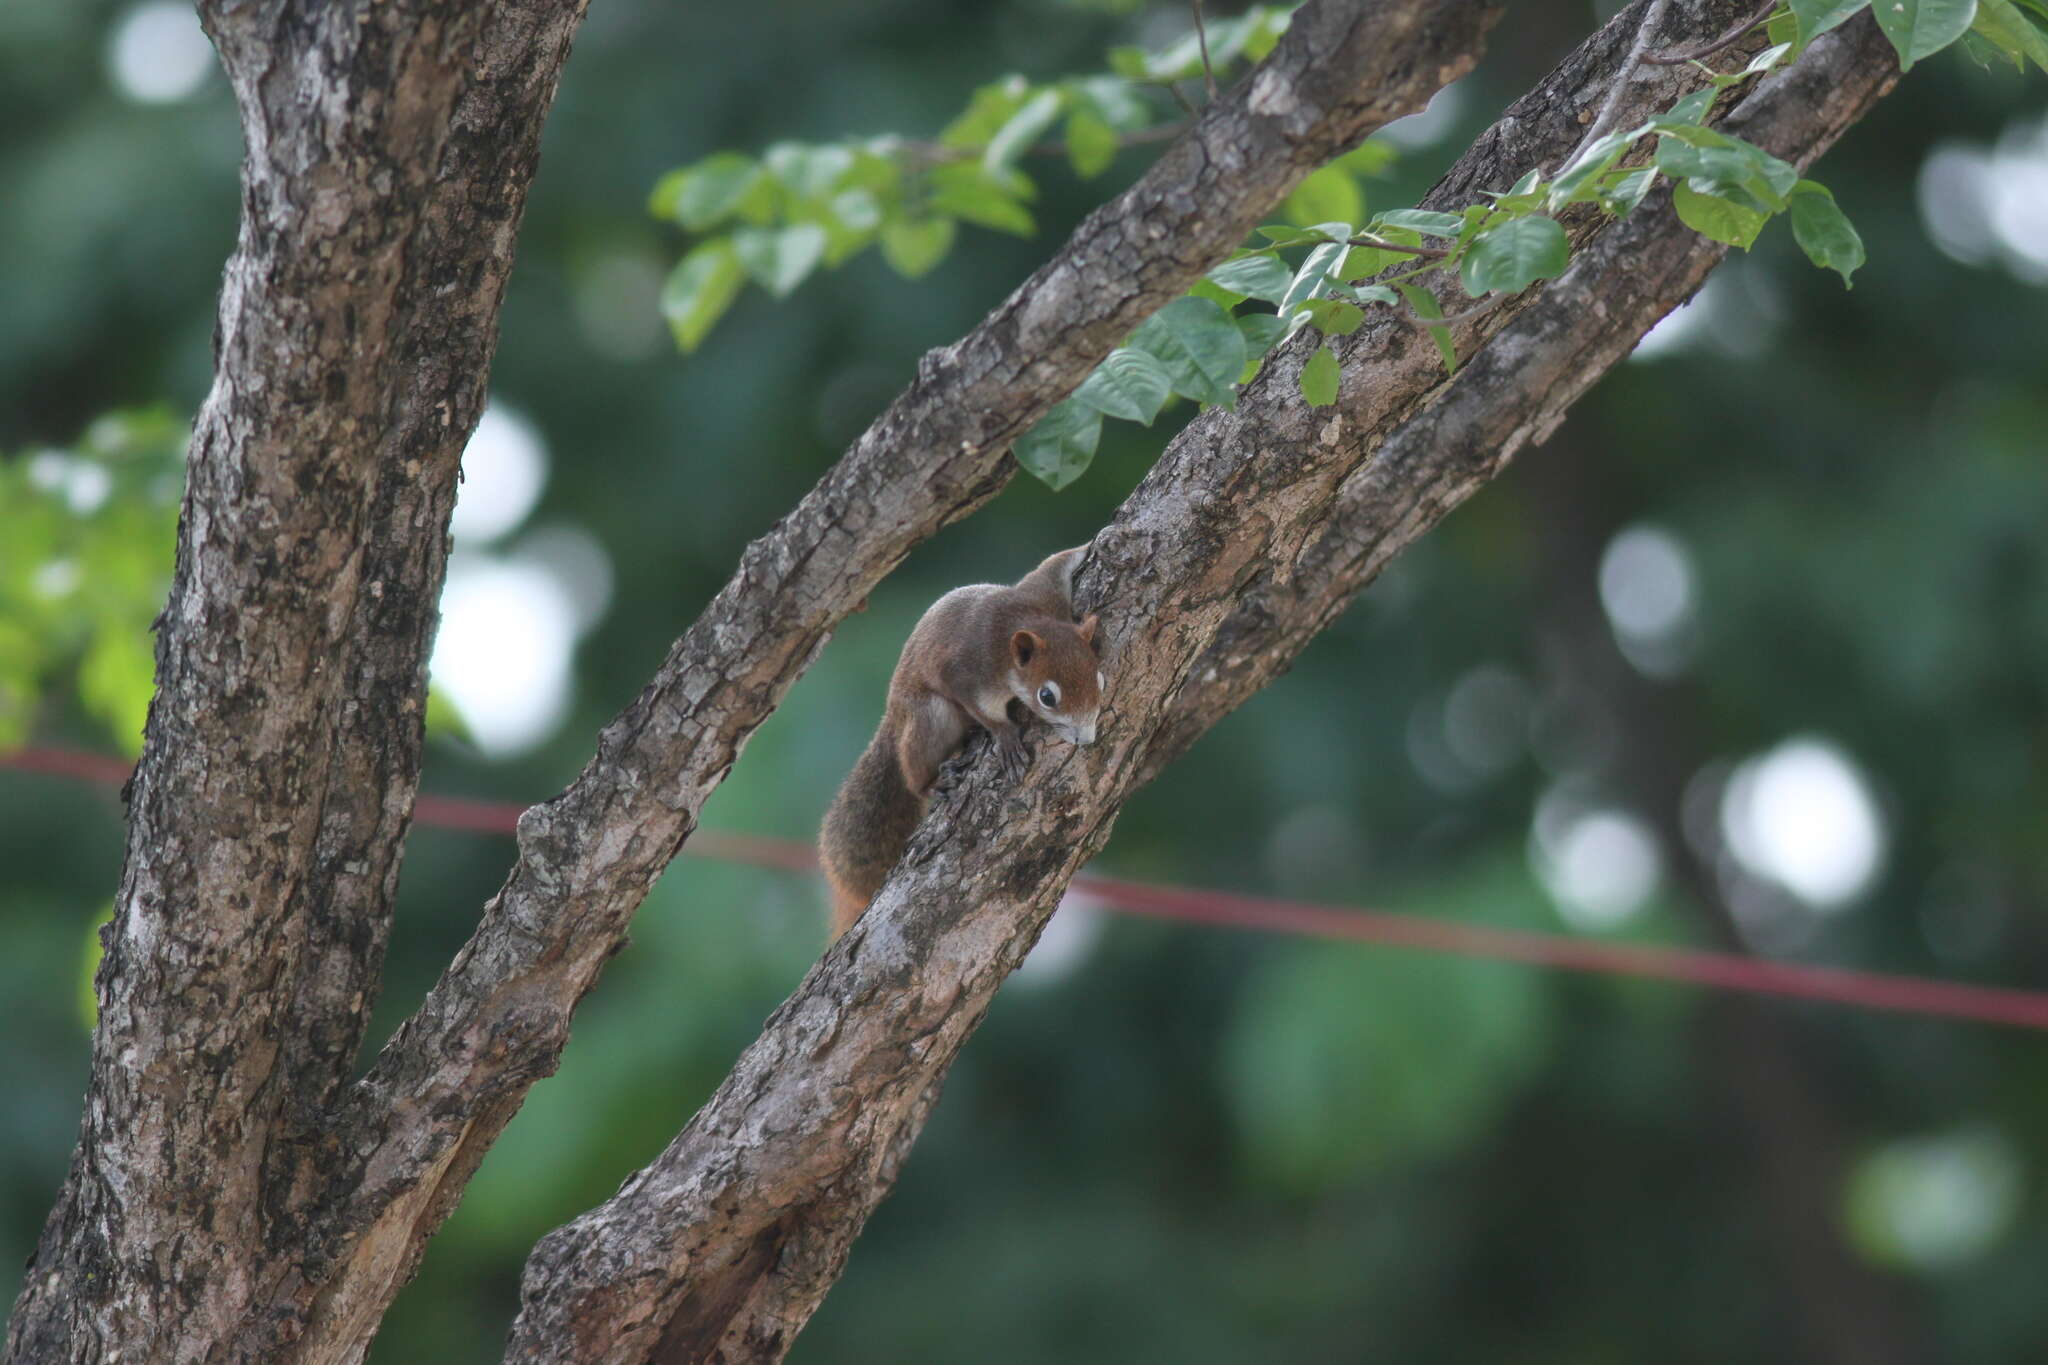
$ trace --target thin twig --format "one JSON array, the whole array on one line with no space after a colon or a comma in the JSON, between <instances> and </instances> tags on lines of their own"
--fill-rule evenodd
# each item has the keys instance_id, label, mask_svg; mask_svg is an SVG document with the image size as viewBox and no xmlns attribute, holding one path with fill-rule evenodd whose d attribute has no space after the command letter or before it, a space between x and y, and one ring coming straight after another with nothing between
<instances>
[{"instance_id":1,"label":"thin twig","mask_svg":"<svg viewBox=\"0 0 2048 1365\"><path fill-rule=\"evenodd\" d=\"M1407 254L1426 259L1444 259L1452 254L1451 250L1418 246L1412 246L1393 243L1368 235L1363 235L1347 239L1346 245Z\"/></svg>"},{"instance_id":2,"label":"thin twig","mask_svg":"<svg viewBox=\"0 0 2048 1365\"><path fill-rule=\"evenodd\" d=\"M1208 99L1213 101L1217 94L1217 86L1210 57L1203 11L1203 0L1192 0L1194 24L1201 56Z\"/></svg>"},{"instance_id":3,"label":"thin twig","mask_svg":"<svg viewBox=\"0 0 2048 1365\"><path fill-rule=\"evenodd\" d=\"M1665 50L1643 54L1642 61L1655 65L1679 65L1711 56L1735 44L1752 31L1758 23L1764 22L1777 7L1778 0L1765 0L1755 11L1721 36L1690 48Z\"/></svg>"},{"instance_id":4,"label":"thin twig","mask_svg":"<svg viewBox=\"0 0 2048 1365\"><path fill-rule=\"evenodd\" d=\"M1593 123L1572 153L1560 163L1560 167L1569 166L1585 148L1592 145L1609 130L1618 113L1623 92L1633 85L1639 66L1648 50L1651 37L1660 25L1670 0L1652 0L1637 30L1628 53Z\"/></svg>"}]
</instances>

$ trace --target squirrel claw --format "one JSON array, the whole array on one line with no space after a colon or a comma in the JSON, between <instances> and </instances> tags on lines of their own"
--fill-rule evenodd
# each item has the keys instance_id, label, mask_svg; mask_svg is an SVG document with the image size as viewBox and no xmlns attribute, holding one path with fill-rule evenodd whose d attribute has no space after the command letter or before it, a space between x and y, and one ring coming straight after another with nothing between
<instances>
[{"instance_id":1,"label":"squirrel claw","mask_svg":"<svg viewBox=\"0 0 2048 1365\"><path fill-rule=\"evenodd\" d=\"M1029 750L1014 730L998 737L997 743L1001 771L1006 778L1016 778L1021 776L1029 761Z\"/></svg>"}]
</instances>

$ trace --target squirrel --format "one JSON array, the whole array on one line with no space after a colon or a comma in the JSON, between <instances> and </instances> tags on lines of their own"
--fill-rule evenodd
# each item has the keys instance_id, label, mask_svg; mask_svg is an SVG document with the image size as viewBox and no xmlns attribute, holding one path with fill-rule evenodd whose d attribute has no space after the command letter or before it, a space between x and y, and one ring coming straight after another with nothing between
<instances>
[{"instance_id":1,"label":"squirrel","mask_svg":"<svg viewBox=\"0 0 2048 1365\"><path fill-rule=\"evenodd\" d=\"M909 636L890 681L882 722L826 812L820 834L821 864L832 893L832 936L836 939L858 920L899 858L923 815L942 764L961 747L975 725L991 733L1006 775L1019 772L1027 755L1011 707L1044 719L1061 738L1078 745L1093 742L1104 679L1095 647L1097 616L1073 620L1072 579L1086 545L1054 553L1014 585L978 584L953 589L928 608Z\"/></svg>"}]
</instances>

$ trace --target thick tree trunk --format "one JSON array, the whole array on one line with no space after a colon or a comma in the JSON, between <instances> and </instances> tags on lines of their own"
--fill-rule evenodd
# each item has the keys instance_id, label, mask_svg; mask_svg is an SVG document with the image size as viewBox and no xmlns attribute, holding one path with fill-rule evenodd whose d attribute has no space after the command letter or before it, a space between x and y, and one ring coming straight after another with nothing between
<instances>
[{"instance_id":1,"label":"thick tree trunk","mask_svg":"<svg viewBox=\"0 0 2048 1365\"><path fill-rule=\"evenodd\" d=\"M979 763L940 801L869 912L814 969L683 1133L611 1200L543 1240L529 1263L510 1358L521 1361L776 1361L816 1307L918 1131L952 1060L1037 936L1071 876L1104 843L1120 804L1165 761L1286 664L1389 559L1494 475L1523 443L1552 429L1570 403L1701 282L1723 252L1679 224L1662 195L1585 248L1564 278L1466 329L1461 350L1481 346L1454 382L1443 383L1430 344L1395 322L1367 328L1339 345L1343 382L1335 409L1308 410L1294 387L1306 347L1276 357L1231 412L1212 412L1190 425L1098 539L1078 581L1084 607L1101 610L1113 674L1100 741L1089 749L1045 748L1016 785ZM1767 80L1736 105L1728 126L1797 164L1808 164L1890 87L1897 71L1888 47L1866 17L1819 41L1794 71ZM1504 188L1531 163L1554 166L1574 147L1597 95L1630 37L1626 27L1589 45L1470 155L1438 191L1435 207L1457 208L1480 187ZM1671 68L1647 77L1624 99L1624 119L1666 102L1697 77ZM1700 17L1710 35L1728 16Z\"/></svg>"},{"instance_id":2,"label":"thick tree trunk","mask_svg":"<svg viewBox=\"0 0 2048 1365\"><path fill-rule=\"evenodd\" d=\"M336 1180L346 1165L326 1119L349 1077L375 995L419 764L424 686L460 453L483 404L501 294L547 108L584 0L434 0L320 5L220 1L202 8L239 103L245 129L244 218L220 297L216 379L193 436L173 590L158 627L158 690L133 788L123 874L97 985L100 1015L80 1146L9 1325L8 1359L24 1362L351 1359L367 1337L311 1351L299 1339L348 1244Z\"/></svg>"}]
</instances>

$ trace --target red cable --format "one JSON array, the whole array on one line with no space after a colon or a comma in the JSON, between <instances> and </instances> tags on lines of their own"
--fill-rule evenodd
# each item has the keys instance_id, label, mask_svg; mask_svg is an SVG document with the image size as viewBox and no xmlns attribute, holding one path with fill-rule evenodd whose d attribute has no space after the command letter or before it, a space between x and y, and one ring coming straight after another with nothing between
<instances>
[{"instance_id":1,"label":"red cable","mask_svg":"<svg viewBox=\"0 0 2048 1365\"><path fill-rule=\"evenodd\" d=\"M1507 960L1556 969L1666 980L1755 994L1826 1001L1867 1009L2048 1030L2048 994L1865 971L1801 965L1697 950L1595 941L1559 935L1486 927L1403 914L1332 907L1272 898L1084 875L1074 879L1074 888L1126 913L1227 927L1359 941L1472 957ZM684 851L703 857L798 873L815 871L815 850L799 841L701 829L692 835ZM423 795L416 799L416 823L481 833L512 834L523 806ZM0 756L0 766L114 786L126 781L131 767L119 760L70 750L27 749Z\"/></svg>"}]
</instances>

